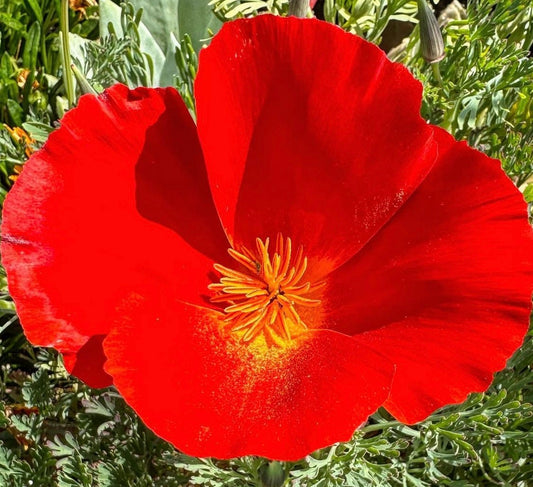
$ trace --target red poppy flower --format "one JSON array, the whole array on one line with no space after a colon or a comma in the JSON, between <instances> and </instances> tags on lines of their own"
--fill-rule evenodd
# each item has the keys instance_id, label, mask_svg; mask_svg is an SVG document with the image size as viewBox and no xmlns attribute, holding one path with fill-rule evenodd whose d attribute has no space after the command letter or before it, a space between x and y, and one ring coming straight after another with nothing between
<instances>
[{"instance_id":1,"label":"red poppy flower","mask_svg":"<svg viewBox=\"0 0 533 487\"><path fill-rule=\"evenodd\" d=\"M5 203L2 251L12 293L28 338L36 344L55 347L65 355L68 369L94 387L112 383L102 365L124 397L151 429L190 455L224 457L254 454L277 459L297 459L320 447L346 439L382 404L401 421L417 422L444 404L462 401L470 391L482 391L522 341L527 328L532 287L532 238L524 201L497 163L420 118L421 87L403 66L389 62L378 48L329 24L314 20L263 16L226 24L201 55L196 85L197 127L174 89L112 87L99 97L85 96L40 151L32 157Z\"/></svg>"}]
</instances>

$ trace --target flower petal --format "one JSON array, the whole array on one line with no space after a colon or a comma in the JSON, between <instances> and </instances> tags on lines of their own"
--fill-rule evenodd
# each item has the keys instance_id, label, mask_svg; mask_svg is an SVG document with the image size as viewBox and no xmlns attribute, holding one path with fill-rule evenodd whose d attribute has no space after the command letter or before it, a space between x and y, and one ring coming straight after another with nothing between
<instances>
[{"instance_id":1,"label":"flower petal","mask_svg":"<svg viewBox=\"0 0 533 487\"><path fill-rule=\"evenodd\" d=\"M65 353L63 357L66 370L71 374L84 380L88 384L95 388L99 388L106 387L112 384L112 379L105 371L103 367L106 360L103 350L102 342L106 335L94 335L75 353Z\"/></svg>"},{"instance_id":2,"label":"flower petal","mask_svg":"<svg viewBox=\"0 0 533 487\"><path fill-rule=\"evenodd\" d=\"M27 336L36 345L51 346L68 355L67 361L89 385L102 386L102 380L93 380L90 368L101 368L102 354L79 353L74 364L73 356L96 335L106 335L118 304L132 290L142 293L143 289L159 288L194 303L202 303L213 260L225 259L227 244L211 199L195 126L186 108L174 89L156 90L140 88L133 91L117 84L98 97L82 96L78 107L64 117L61 128L52 134L44 148L29 160L5 202L2 229L2 258L8 273L9 287Z\"/></svg>"},{"instance_id":3,"label":"flower petal","mask_svg":"<svg viewBox=\"0 0 533 487\"><path fill-rule=\"evenodd\" d=\"M533 239L523 198L495 161L455 140L444 131L436 128L441 155L432 171L408 202L359 254L329 277L324 303L330 326L337 331L360 336L396 364L397 368L391 396L385 406L399 420L411 423L421 420L443 405L463 401L470 392L486 390L492 380L493 373L503 368L507 360L521 343L528 327L533 279Z\"/></svg>"},{"instance_id":4,"label":"flower petal","mask_svg":"<svg viewBox=\"0 0 533 487\"><path fill-rule=\"evenodd\" d=\"M111 374L120 393L153 431L189 455L228 458L246 455L257 455L280 460L297 460L318 448L349 439L355 430L387 397L393 371L392 366L378 354L359 344L357 340L328 330L314 330L291 349L258 349L236 342L224 332L216 312L174 301L138 299L138 310L131 313L128 321L119 323L106 339L104 345L108 361L105 369ZM152 391L164 391L163 396Z\"/></svg>"},{"instance_id":5,"label":"flower petal","mask_svg":"<svg viewBox=\"0 0 533 487\"><path fill-rule=\"evenodd\" d=\"M227 23L200 56L200 67L195 86L198 117L198 128L215 202L227 234L239 245L252 246L256 238L275 237L279 231L306 249L317 275L339 265L354 255L406 200L430 170L436 155L431 128L420 118L421 86L403 66L389 62L384 53L375 46L330 24L313 19L283 18L264 15L256 18Z\"/></svg>"}]
</instances>

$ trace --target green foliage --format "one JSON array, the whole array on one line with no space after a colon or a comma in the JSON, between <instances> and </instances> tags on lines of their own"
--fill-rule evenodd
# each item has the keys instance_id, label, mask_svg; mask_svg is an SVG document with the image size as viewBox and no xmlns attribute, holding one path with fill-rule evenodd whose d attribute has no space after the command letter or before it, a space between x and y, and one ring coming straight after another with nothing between
<instances>
[{"instance_id":1,"label":"green foliage","mask_svg":"<svg viewBox=\"0 0 533 487\"><path fill-rule=\"evenodd\" d=\"M129 65L136 66L143 66L144 70L149 76L139 82L133 85L155 86L159 86L160 82L160 74L165 62L165 55L164 53L152 35L141 20L142 10L136 11L130 3L122 4L122 8L117 6L110 0L102 0L100 3L100 36L104 37L107 31L113 36L117 38L130 40L133 52L137 51L138 56L127 60Z\"/></svg>"},{"instance_id":2,"label":"green foliage","mask_svg":"<svg viewBox=\"0 0 533 487\"><path fill-rule=\"evenodd\" d=\"M223 20L232 20L238 18L249 17L264 13L272 13L278 15L286 14L288 10L288 0L211 0L210 3L215 13Z\"/></svg>"},{"instance_id":3,"label":"green foliage","mask_svg":"<svg viewBox=\"0 0 533 487\"><path fill-rule=\"evenodd\" d=\"M193 86L198 67L198 57L193 47L192 42L189 36L185 34L185 37L181 43L177 46L175 58L178 69L176 76L177 87L182 97L193 115L194 115L195 104L194 97L194 88Z\"/></svg>"},{"instance_id":4,"label":"green foliage","mask_svg":"<svg viewBox=\"0 0 533 487\"><path fill-rule=\"evenodd\" d=\"M154 63L152 57L141 50L141 36L139 29L141 15L135 12L130 4L125 4L120 8L110 2L102 4L110 6L106 16L100 18L101 30L104 33L98 42L89 42L81 43L78 55L78 62L83 61L83 66L79 66L81 70L95 87L99 91L117 82L123 83L132 88L138 86L153 86L152 80L154 75Z\"/></svg>"},{"instance_id":5,"label":"green foliage","mask_svg":"<svg viewBox=\"0 0 533 487\"><path fill-rule=\"evenodd\" d=\"M56 352L31 347L23 335L7 290L5 271L0 271L0 486L79 487L108 487L249 486L266 485L265 471L278 470L261 458L249 457L227 461L192 458L182 454L150 432L113 389L91 390L67 375ZM463 404L446 407L416 426L402 425L380 409L350 442L319 451L298 462L281 464L289 486L461 486L504 485L526 487L533 476L533 370L533 340L530 336L485 394L473 394ZM423 113L429 122L443 125L456 136L502 160L505 170L533 202L533 125L532 120L533 62L527 51L533 40L533 5L519 0L479 0L470 2L466 17L450 21L444 29L447 55L440 64L441 84L419 54L417 27L393 56L408 66L425 86ZM177 86L189 107L194 112L193 83L197 71L200 36L217 26L212 16L204 16L188 31L189 18L205 7L182 0L173 4L138 0L119 6L103 0L103 14L98 19L95 8L89 8L86 17L70 12L72 60L99 91L119 80L132 86L165 84ZM25 128L37 147L45 141L64 107L57 29L60 9L56 0L0 0L0 121ZM325 18L378 43L392 21L414 21L414 0L325 0ZM211 6L219 17L227 19L269 12L280 14L287 12L287 0L211 0ZM25 144L16 142L3 126L0 130L0 204L12 184L11 175L27 159ZM152 9L165 4L164 23L154 18ZM153 391L164 402L164 391ZM23 71L26 77L22 84L18 78Z\"/></svg>"},{"instance_id":6,"label":"green foliage","mask_svg":"<svg viewBox=\"0 0 533 487\"><path fill-rule=\"evenodd\" d=\"M131 87L142 86L151 86L154 76L158 79L160 85L171 85L177 87L189 108L194 112L193 82L197 72L198 58L191 38L186 32L182 41L178 42L171 31L169 35L170 42L166 47L167 57L156 66L150 54L143 51L141 39L146 29L141 22L143 11L134 11L132 4L123 4L118 12L112 7L113 21L110 14L101 21L102 25L107 21L107 34L97 42L81 41L75 38L77 46L73 56L82 71L96 90L100 91L118 81ZM154 47L150 41L148 45ZM157 47L158 52L163 52Z\"/></svg>"},{"instance_id":7,"label":"green foliage","mask_svg":"<svg viewBox=\"0 0 533 487\"><path fill-rule=\"evenodd\" d=\"M418 55L418 28L413 32L404 50L395 56L409 66L417 77L424 83L425 93L422 113L432 123L440 125L451 132L459 139L465 139L472 145L501 160L505 169L520 187L533 173L533 159L531 155L531 144L533 140L532 106L533 88L533 61L528 52L533 40L533 4L519 0L478 0L468 3L467 18L452 21L445 26L446 56L439 65L444 81L441 87L437 82L431 69Z\"/></svg>"},{"instance_id":8,"label":"green foliage","mask_svg":"<svg viewBox=\"0 0 533 487\"><path fill-rule=\"evenodd\" d=\"M416 0L325 0L324 11L324 15L326 20L339 25L344 29L348 31L361 36L372 42L379 44L381 41L383 33L391 20L395 20L409 22L416 22Z\"/></svg>"},{"instance_id":9,"label":"green foliage","mask_svg":"<svg viewBox=\"0 0 533 487\"><path fill-rule=\"evenodd\" d=\"M189 44L195 53L208 42L212 33L217 31L221 24L208 7L207 0L181 0L177 2L142 0L133 0L133 3L122 3L120 8L110 0L102 0L100 4L100 24L101 42L86 45L89 66L84 66L88 77L99 78L98 73L92 75L90 70L101 66L102 61L109 66L119 63L120 69L112 67L112 73L108 73L108 79L99 79L105 85L111 80L124 82L130 86L173 86L188 81L179 78L182 73L180 50L186 49ZM112 58L106 54L109 49L112 53ZM103 54L95 55L99 49ZM98 70L103 73L109 68ZM191 58L197 59L195 54Z\"/></svg>"},{"instance_id":10,"label":"green foliage","mask_svg":"<svg viewBox=\"0 0 533 487\"><path fill-rule=\"evenodd\" d=\"M49 98L55 97L60 87L58 81L61 61L60 57L58 32L59 24L59 0L0 0L0 122L19 126L29 118L56 115L54 101ZM96 36L97 20L93 17L97 7L87 9L87 18L83 19L74 12L70 12L71 31L85 37L92 37Z\"/></svg>"}]
</instances>

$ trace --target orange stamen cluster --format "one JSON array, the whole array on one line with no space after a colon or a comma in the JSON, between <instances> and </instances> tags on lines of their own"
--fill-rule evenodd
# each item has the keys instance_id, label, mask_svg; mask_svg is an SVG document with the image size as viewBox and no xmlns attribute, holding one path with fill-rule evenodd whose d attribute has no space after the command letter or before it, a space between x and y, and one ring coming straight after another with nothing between
<instances>
[{"instance_id":1,"label":"orange stamen cluster","mask_svg":"<svg viewBox=\"0 0 533 487\"><path fill-rule=\"evenodd\" d=\"M232 332L237 332L243 342L250 342L263 333L269 333L272 338L278 337L290 341L294 335L308 328L299 316L298 309L302 307L314 307L320 305L320 300L307 297L322 287L322 283L313 285L303 279L308 263L307 257L303 256L303 247L299 247L294 254L291 239L278 235L275 251L271 257L269 253L269 237L264 241L256 238L256 254L244 248L239 251L228 249L230 256L244 268L244 273L215 263L215 268L222 276L219 283L209 285L209 288L218 292L211 301L230 303L224 310L227 315L224 320Z\"/></svg>"}]
</instances>

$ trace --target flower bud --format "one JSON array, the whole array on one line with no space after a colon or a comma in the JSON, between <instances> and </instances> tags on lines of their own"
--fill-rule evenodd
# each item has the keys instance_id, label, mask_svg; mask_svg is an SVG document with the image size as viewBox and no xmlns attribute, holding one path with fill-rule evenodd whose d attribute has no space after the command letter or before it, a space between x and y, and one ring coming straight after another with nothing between
<instances>
[{"instance_id":1,"label":"flower bud","mask_svg":"<svg viewBox=\"0 0 533 487\"><path fill-rule=\"evenodd\" d=\"M262 487L281 487L285 482L287 476L284 467L282 463L277 461L271 461L261 466L259 473Z\"/></svg>"},{"instance_id":2,"label":"flower bud","mask_svg":"<svg viewBox=\"0 0 533 487\"><path fill-rule=\"evenodd\" d=\"M289 0L289 10L288 15L303 18L307 17L308 12L310 4L309 0Z\"/></svg>"},{"instance_id":3,"label":"flower bud","mask_svg":"<svg viewBox=\"0 0 533 487\"><path fill-rule=\"evenodd\" d=\"M428 4L426 0L417 0L420 36L421 53L423 58L429 63L434 63L442 60L445 55L443 38L436 18L431 8Z\"/></svg>"}]
</instances>

